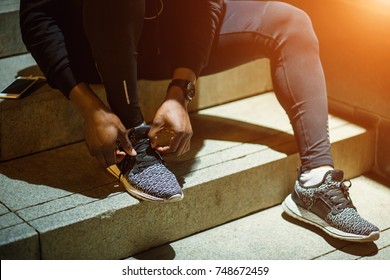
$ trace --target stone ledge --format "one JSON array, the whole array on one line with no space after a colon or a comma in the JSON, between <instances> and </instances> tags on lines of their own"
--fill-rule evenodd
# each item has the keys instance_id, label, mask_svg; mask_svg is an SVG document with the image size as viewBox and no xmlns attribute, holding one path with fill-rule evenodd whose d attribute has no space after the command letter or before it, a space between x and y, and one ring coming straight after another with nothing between
<instances>
[{"instance_id":1,"label":"stone ledge","mask_svg":"<svg viewBox=\"0 0 390 280\"><path fill-rule=\"evenodd\" d=\"M359 107L353 107L349 104L335 100L334 101L331 97L329 101L330 112L334 114L350 121L364 126L376 131L377 143L374 156L375 156L375 165L372 171L384 178L390 179L390 160L389 162L390 154L390 149L388 144L388 140L390 137L390 120L387 116L381 115L371 112Z\"/></svg>"},{"instance_id":2,"label":"stone ledge","mask_svg":"<svg viewBox=\"0 0 390 280\"><path fill-rule=\"evenodd\" d=\"M0 259L40 259L41 255L40 250L39 238L38 234L34 228L29 225L25 223L21 223L9 227L0 229Z\"/></svg>"},{"instance_id":3,"label":"stone ledge","mask_svg":"<svg viewBox=\"0 0 390 280\"><path fill-rule=\"evenodd\" d=\"M191 115L195 133L191 152L185 156L175 160L167 158L167 162L184 187L185 199L180 203L160 205L139 201L128 195L112 176L100 170L96 161L90 157L84 144L80 143L18 159L0 163L0 198L3 205L39 233L41 259L119 259L192 234L280 203L290 191L296 176L295 167L300 164L288 119L272 93L262 95L203 110ZM335 117L330 117L330 133L336 166L344 169L347 177L355 177L370 170L373 164L374 133ZM35 258L31 255L13 255L5 243L0 249L3 258ZM0 230L4 240L9 240L8 230L13 227L9 225ZM248 106L256 106L257 110L247 111ZM27 237L25 242L32 242Z\"/></svg>"},{"instance_id":4,"label":"stone ledge","mask_svg":"<svg viewBox=\"0 0 390 280\"><path fill-rule=\"evenodd\" d=\"M276 206L182 239L166 244L127 258L129 260L311 260L315 259L324 260L356 260L363 259L390 260L390 220L388 216L390 208L390 195L389 182L379 182L370 176L373 174L366 174L351 180L350 194L355 205L361 215L379 227L381 231L380 239L374 242L364 244L344 241L331 237L316 227L296 220L288 216L283 210L281 205Z\"/></svg>"},{"instance_id":5,"label":"stone ledge","mask_svg":"<svg viewBox=\"0 0 390 280\"><path fill-rule=\"evenodd\" d=\"M0 4L0 58L3 57L10 56L26 52L26 49L22 41L20 32L19 21L19 0L2 0Z\"/></svg>"},{"instance_id":6,"label":"stone ledge","mask_svg":"<svg viewBox=\"0 0 390 280\"><path fill-rule=\"evenodd\" d=\"M58 147L83 140L83 122L79 114L71 105L69 101L58 92L46 85L22 100L0 100L0 161L11 159ZM269 75L269 65L268 60L259 60L224 72L209 76L201 77L198 82L198 93L189 107L189 111L196 111L206 107L214 106L270 90L272 86ZM138 83L140 102L146 121L151 121L158 107L164 99L168 81L147 81L143 80ZM23 71L23 63L28 70L35 71L31 64L33 60L28 54L22 56L0 60L0 68L9 69L8 74L10 82L18 71ZM93 88L106 104L104 88L100 85L94 85Z\"/></svg>"}]
</instances>

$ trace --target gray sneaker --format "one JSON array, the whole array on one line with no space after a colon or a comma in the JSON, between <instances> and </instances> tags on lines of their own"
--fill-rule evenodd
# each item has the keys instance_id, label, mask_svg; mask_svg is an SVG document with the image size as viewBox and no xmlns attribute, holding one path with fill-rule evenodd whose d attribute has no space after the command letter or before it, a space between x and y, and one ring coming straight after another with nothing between
<instances>
[{"instance_id":1,"label":"gray sneaker","mask_svg":"<svg viewBox=\"0 0 390 280\"><path fill-rule=\"evenodd\" d=\"M283 208L287 214L297 219L316 226L320 228L330 235L337 238L349 241L360 242L367 242L377 240L380 234L379 228L362 218L358 213L350 198L348 190L351 186L351 182L343 179L343 171L339 170L331 170L326 173L321 183L317 185L308 187L302 186L298 178L293 191L282 203Z\"/></svg>"},{"instance_id":2,"label":"gray sneaker","mask_svg":"<svg viewBox=\"0 0 390 280\"><path fill-rule=\"evenodd\" d=\"M129 134L129 138L133 146L137 153L137 156L133 157L127 155L121 162L116 165L109 167L108 170L118 178L128 192L135 197L139 199L155 202L173 202L181 200L184 196L181 188L174 174L168 170L160 154L150 146L150 141L148 137L150 126L145 125L132 129Z\"/></svg>"}]
</instances>

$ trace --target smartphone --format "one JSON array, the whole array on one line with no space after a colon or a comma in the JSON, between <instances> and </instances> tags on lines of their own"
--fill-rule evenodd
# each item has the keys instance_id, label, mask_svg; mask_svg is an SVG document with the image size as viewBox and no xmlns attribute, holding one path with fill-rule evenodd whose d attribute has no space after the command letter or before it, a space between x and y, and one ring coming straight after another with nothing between
<instances>
[{"instance_id":1,"label":"smartphone","mask_svg":"<svg viewBox=\"0 0 390 280\"><path fill-rule=\"evenodd\" d=\"M42 77L35 77L31 76L33 77L18 77L8 86L3 90L2 90L0 94L0 98L13 99L18 99L26 96L32 92L36 87L35 86L39 83L37 82L42 81Z\"/></svg>"}]
</instances>

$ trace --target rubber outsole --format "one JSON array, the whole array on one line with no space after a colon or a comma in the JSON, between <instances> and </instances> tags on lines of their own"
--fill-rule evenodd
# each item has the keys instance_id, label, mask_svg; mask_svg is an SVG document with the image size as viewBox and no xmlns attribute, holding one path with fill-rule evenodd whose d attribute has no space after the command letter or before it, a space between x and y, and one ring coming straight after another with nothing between
<instances>
[{"instance_id":1,"label":"rubber outsole","mask_svg":"<svg viewBox=\"0 0 390 280\"><path fill-rule=\"evenodd\" d=\"M367 236L365 235L360 235L344 232L333 227L328 224L322 219L313 213L297 205L293 200L290 193L283 202L282 206L285 212L290 216L294 218L304 222L315 226L321 229L326 233L335 238L348 241L355 242L371 242L379 239L380 232L376 231Z\"/></svg>"}]
</instances>

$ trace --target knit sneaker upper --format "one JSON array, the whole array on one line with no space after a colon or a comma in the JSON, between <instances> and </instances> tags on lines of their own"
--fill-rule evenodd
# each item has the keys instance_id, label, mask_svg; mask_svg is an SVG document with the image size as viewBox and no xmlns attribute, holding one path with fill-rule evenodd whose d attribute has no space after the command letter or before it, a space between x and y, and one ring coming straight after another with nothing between
<instances>
[{"instance_id":1,"label":"knit sneaker upper","mask_svg":"<svg viewBox=\"0 0 390 280\"><path fill-rule=\"evenodd\" d=\"M292 198L296 204L306 209L320 217L331 226L341 231L359 235L369 235L370 233L379 231L378 228L361 217L358 213L349 195L349 189L351 185L350 181L343 180L343 171L339 170L331 170L326 173L321 183L315 186L306 187L302 186L298 180L295 186L295 189L292 194Z\"/></svg>"},{"instance_id":2,"label":"knit sneaker upper","mask_svg":"<svg viewBox=\"0 0 390 280\"><path fill-rule=\"evenodd\" d=\"M147 135L150 128L149 126L142 126L131 131L129 137L132 144L137 153L135 157L126 156L119 165L121 172L121 176L125 176L130 185L141 193L144 193L151 197L159 199L169 199L175 196L182 196L182 190L174 174L167 169L161 156L157 151L150 146L150 141Z\"/></svg>"}]
</instances>

